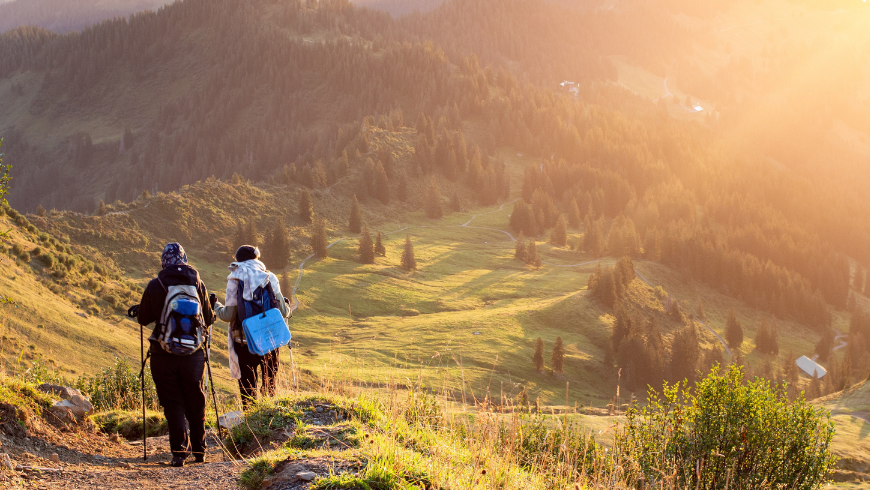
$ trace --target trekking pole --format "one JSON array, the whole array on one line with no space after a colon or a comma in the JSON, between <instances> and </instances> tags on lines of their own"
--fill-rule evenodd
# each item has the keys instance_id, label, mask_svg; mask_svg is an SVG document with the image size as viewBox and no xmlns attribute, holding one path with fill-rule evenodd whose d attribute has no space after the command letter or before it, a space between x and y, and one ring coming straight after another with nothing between
<instances>
[{"instance_id":1,"label":"trekking pole","mask_svg":"<svg viewBox=\"0 0 870 490\"><path fill-rule=\"evenodd\" d=\"M144 340L144 334L143 327L140 323L140 364L141 368L140 373L141 401L142 406L143 428L143 461L147 462L147 425L145 399L145 388L144 373L145 363ZM129 308L127 313L129 318L137 318L138 316L139 305L134 306Z\"/></svg>"},{"instance_id":2,"label":"trekking pole","mask_svg":"<svg viewBox=\"0 0 870 490\"><path fill-rule=\"evenodd\" d=\"M294 390L298 392L298 385L296 377L295 368L295 364L293 355L292 342L288 344L288 347L290 351L291 363L291 371L293 379L294 385Z\"/></svg>"},{"instance_id":3,"label":"trekking pole","mask_svg":"<svg viewBox=\"0 0 870 490\"><path fill-rule=\"evenodd\" d=\"M215 389L212 374L212 370L210 364L210 355L211 327L209 326L207 347L205 352L205 356L209 381L211 389L216 419L216 424L218 428L219 438L223 438L222 427L220 423Z\"/></svg>"}]
</instances>

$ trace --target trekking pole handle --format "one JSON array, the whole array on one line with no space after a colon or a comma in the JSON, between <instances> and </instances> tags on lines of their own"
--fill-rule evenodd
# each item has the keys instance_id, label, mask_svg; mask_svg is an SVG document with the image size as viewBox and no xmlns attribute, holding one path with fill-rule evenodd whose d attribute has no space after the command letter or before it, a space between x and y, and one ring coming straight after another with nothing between
<instances>
[{"instance_id":1,"label":"trekking pole handle","mask_svg":"<svg viewBox=\"0 0 870 490\"><path fill-rule=\"evenodd\" d=\"M130 318L137 318L140 307L139 303L130 307L127 311L127 316Z\"/></svg>"}]
</instances>

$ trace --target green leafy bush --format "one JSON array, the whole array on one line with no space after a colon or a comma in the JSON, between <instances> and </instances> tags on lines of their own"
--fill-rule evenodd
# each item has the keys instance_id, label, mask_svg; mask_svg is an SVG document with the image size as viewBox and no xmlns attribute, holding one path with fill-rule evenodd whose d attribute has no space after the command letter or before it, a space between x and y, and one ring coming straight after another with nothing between
<instances>
[{"instance_id":1,"label":"green leafy bush","mask_svg":"<svg viewBox=\"0 0 870 490\"><path fill-rule=\"evenodd\" d=\"M720 375L718 366L691 391L684 385L665 386L662 395L650 389L648 404L642 408L634 407L629 410L626 428L620 435L618 443L627 463L624 467L636 469L636 478L658 487L661 483L670 488L773 488L812 489L821 487L836 458L829 453L834 427L829 414L809 404L802 398L790 403L784 390L772 390L768 382L760 379L744 383L742 367L732 365Z\"/></svg>"},{"instance_id":2,"label":"green leafy bush","mask_svg":"<svg viewBox=\"0 0 870 490\"><path fill-rule=\"evenodd\" d=\"M91 402L97 410L135 410L141 406L141 388L138 370L131 366L128 361L116 357L114 365L102 369L100 373L94 376L82 375L75 381L75 387L88 396ZM149 369L145 369L145 395L146 407L153 410L158 408L156 389Z\"/></svg>"}]
</instances>

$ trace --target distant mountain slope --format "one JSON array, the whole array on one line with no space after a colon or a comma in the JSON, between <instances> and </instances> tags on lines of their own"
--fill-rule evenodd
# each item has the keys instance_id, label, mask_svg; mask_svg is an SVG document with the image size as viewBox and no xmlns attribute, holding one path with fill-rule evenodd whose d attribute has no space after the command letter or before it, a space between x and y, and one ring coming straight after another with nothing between
<instances>
[{"instance_id":1,"label":"distant mountain slope","mask_svg":"<svg viewBox=\"0 0 870 490\"><path fill-rule=\"evenodd\" d=\"M0 5L0 33L21 26L38 26L54 32L61 33L80 30L90 25L115 17L126 17L133 13L149 9L156 9L172 0L1 0Z\"/></svg>"},{"instance_id":2,"label":"distant mountain slope","mask_svg":"<svg viewBox=\"0 0 870 490\"><path fill-rule=\"evenodd\" d=\"M432 10L445 1L443 0L353 0L354 5L385 11L395 16L405 15L415 11L426 12Z\"/></svg>"}]
</instances>

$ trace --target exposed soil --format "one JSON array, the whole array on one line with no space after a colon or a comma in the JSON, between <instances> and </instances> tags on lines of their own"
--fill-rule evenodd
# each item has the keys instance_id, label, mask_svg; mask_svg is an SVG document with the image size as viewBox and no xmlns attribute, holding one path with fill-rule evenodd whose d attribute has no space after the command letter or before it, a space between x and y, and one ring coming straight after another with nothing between
<instances>
[{"instance_id":1,"label":"exposed soil","mask_svg":"<svg viewBox=\"0 0 870 490\"><path fill-rule=\"evenodd\" d=\"M24 425L18 424L19 430L3 430L0 436L0 452L8 454L16 467L15 471L0 468L0 488L91 489L170 489L179 488L216 489L235 488L237 479L242 467L239 462L225 461L225 456L213 435L209 435L209 445L204 464L191 463L183 468L173 468L168 465L172 455L169 451L168 436L148 438L148 462L143 462L143 449L141 441L128 442L121 438L100 433L90 424L55 427L48 423L45 418L31 415L26 418ZM52 417L47 411L43 417Z\"/></svg>"}]
</instances>

